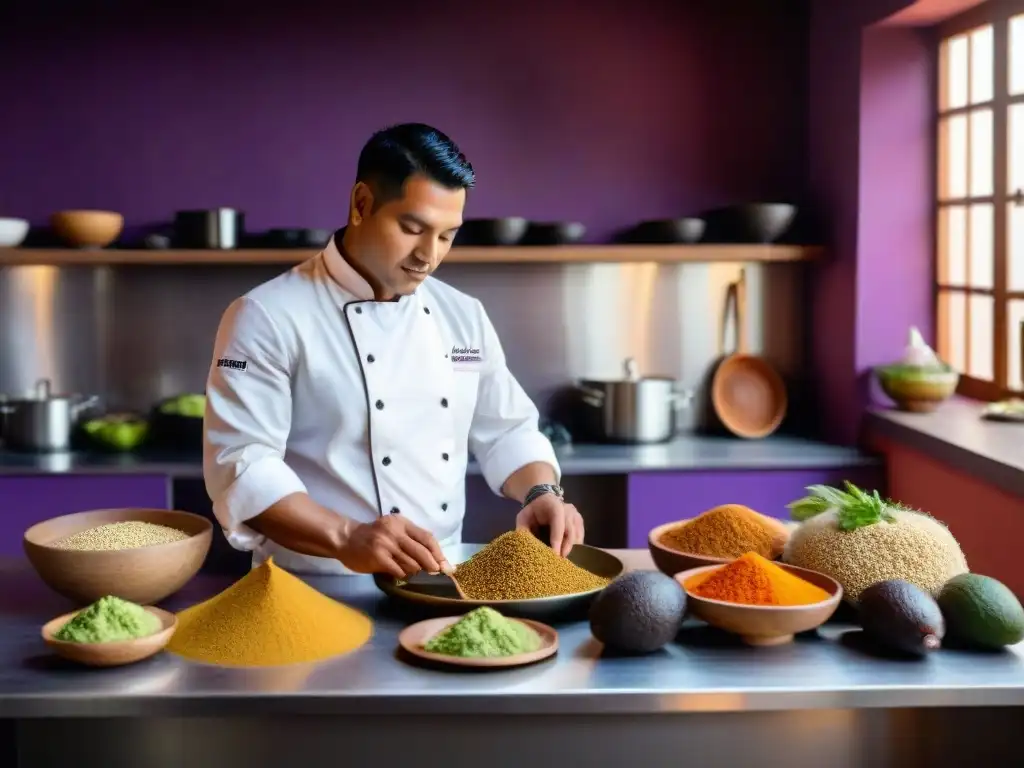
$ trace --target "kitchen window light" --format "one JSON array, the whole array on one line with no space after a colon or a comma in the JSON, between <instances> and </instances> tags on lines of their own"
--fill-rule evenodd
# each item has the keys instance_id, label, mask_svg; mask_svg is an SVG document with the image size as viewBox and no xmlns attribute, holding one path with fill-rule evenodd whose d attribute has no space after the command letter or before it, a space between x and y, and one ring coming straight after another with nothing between
<instances>
[{"instance_id":1,"label":"kitchen window light","mask_svg":"<svg viewBox=\"0 0 1024 768\"><path fill-rule=\"evenodd\" d=\"M1024 14L1019 0L991 0L940 26L937 118L936 259L935 279L938 349L941 357L962 372L960 394L987 400L999 399L1012 391L1024 391L1024 140Z\"/></svg>"}]
</instances>

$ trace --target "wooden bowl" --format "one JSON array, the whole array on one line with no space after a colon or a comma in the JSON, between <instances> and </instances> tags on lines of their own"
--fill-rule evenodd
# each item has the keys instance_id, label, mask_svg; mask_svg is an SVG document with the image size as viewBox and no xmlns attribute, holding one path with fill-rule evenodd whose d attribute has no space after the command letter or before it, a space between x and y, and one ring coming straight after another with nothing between
<instances>
[{"instance_id":1,"label":"wooden bowl","mask_svg":"<svg viewBox=\"0 0 1024 768\"><path fill-rule=\"evenodd\" d=\"M674 576L682 571L701 567L725 564L735 558L723 558L700 555L693 553L683 553L661 544L660 539L667 531L690 522L693 518L666 523L656 527L648 533L648 548L653 560L660 571L670 576ZM793 530L783 521L758 513L773 530L774 535L772 559L778 558L782 553Z\"/></svg>"},{"instance_id":2,"label":"wooden bowl","mask_svg":"<svg viewBox=\"0 0 1024 768\"><path fill-rule=\"evenodd\" d=\"M44 641L57 655L72 661L94 667L110 667L130 664L152 656L164 649L170 640L177 626L177 619L175 614L150 606L144 608L160 620L162 629L151 635L133 640L99 643L80 643L58 640L54 636L65 624L77 615L78 610L56 618L48 622L43 626L41 634Z\"/></svg>"},{"instance_id":3,"label":"wooden bowl","mask_svg":"<svg viewBox=\"0 0 1024 768\"><path fill-rule=\"evenodd\" d=\"M54 518L34 525L25 532L23 544L27 557L43 581L57 592L83 605L87 605L108 594L142 605L157 603L177 591L196 574L206 558L212 539L213 524L204 517L186 512L157 509L124 508L83 512ZM72 534L101 525L127 521L143 521L175 528L189 534L189 538L174 542L132 549L105 551L65 550L53 547L52 543Z\"/></svg>"},{"instance_id":4,"label":"wooden bowl","mask_svg":"<svg viewBox=\"0 0 1024 768\"><path fill-rule=\"evenodd\" d=\"M111 244L122 232L124 220L122 214L108 211L88 210L68 210L52 214L50 221L53 232L71 247L100 248Z\"/></svg>"},{"instance_id":5,"label":"wooden bowl","mask_svg":"<svg viewBox=\"0 0 1024 768\"><path fill-rule=\"evenodd\" d=\"M927 413L933 411L955 393L959 380L959 374L953 369L918 373L910 375L900 372L897 366L889 367L881 366L875 371L880 385L885 394L896 403L897 407L908 412Z\"/></svg>"},{"instance_id":6,"label":"wooden bowl","mask_svg":"<svg viewBox=\"0 0 1024 768\"><path fill-rule=\"evenodd\" d=\"M825 600L814 604L798 606L754 606L709 599L695 595L685 587L686 581L699 574L722 566L718 565L695 568L676 574L675 579L686 589L688 611L710 625L738 635L749 645L762 646L780 645L792 641L795 634L815 629L827 621L837 609L844 595L841 585L829 577L817 572L777 562L779 567L825 590L830 596Z\"/></svg>"},{"instance_id":7,"label":"wooden bowl","mask_svg":"<svg viewBox=\"0 0 1024 768\"><path fill-rule=\"evenodd\" d=\"M755 355L735 354L722 361L713 378L711 396L714 409L723 425L736 436L751 439L764 438L775 432L782 423L788 408L788 398L785 385L779 373L764 359Z\"/></svg>"}]
</instances>

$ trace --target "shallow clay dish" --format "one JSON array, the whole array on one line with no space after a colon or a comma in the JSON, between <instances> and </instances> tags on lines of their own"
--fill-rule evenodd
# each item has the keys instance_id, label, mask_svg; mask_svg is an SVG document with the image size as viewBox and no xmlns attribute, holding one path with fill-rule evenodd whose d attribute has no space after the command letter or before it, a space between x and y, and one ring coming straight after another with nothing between
<instances>
[{"instance_id":1,"label":"shallow clay dish","mask_svg":"<svg viewBox=\"0 0 1024 768\"><path fill-rule=\"evenodd\" d=\"M102 643L79 643L57 640L54 636L65 624L77 615L78 611L72 612L53 619L44 625L41 633L44 641L56 654L66 659L89 666L98 667L110 667L131 664L152 656L164 649L170 640L177 626L177 619L175 615L155 607L145 606L146 610L161 620L162 629L151 635L139 639Z\"/></svg>"},{"instance_id":2,"label":"shallow clay dish","mask_svg":"<svg viewBox=\"0 0 1024 768\"><path fill-rule=\"evenodd\" d=\"M504 668L531 664L553 656L558 651L558 635L555 629L543 623L522 619L509 619L526 625L531 628L540 636L542 644L536 651L498 658L472 658L454 657L425 651L423 646L433 637L462 618L459 616L430 619L413 624L402 631L399 636L399 644L407 652L421 659L443 664L455 666L481 668Z\"/></svg>"},{"instance_id":3,"label":"shallow clay dish","mask_svg":"<svg viewBox=\"0 0 1024 768\"><path fill-rule=\"evenodd\" d=\"M753 606L708 599L695 595L685 587L685 582L696 575L722 566L711 566L695 568L676 574L675 579L686 589L688 611L713 626L738 635L749 645L762 646L780 645L792 641L795 634L816 629L829 619L837 609L842 599L843 591L839 583L824 574L785 564L777 563L784 570L824 589L830 596L822 602L800 606Z\"/></svg>"},{"instance_id":4,"label":"shallow clay dish","mask_svg":"<svg viewBox=\"0 0 1024 768\"><path fill-rule=\"evenodd\" d=\"M57 592L83 605L87 605L105 596L112 595L142 605L157 603L180 589L197 573L208 553L212 539L212 523L204 517L192 513L157 509L126 508L83 512L54 518L34 525L25 532L23 544L27 557L43 581ZM65 550L54 547L53 543L69 535L101 525L126 521L142 521L175 528L188 534L189 538L169 543L131 549L104 551Z\"/></svg>"},{"instance_id":5,"label":"shallow clay dish","mask_svg":"<svg viewBox=\"0 0 1024 768\"><path fill-rule=\"evenodd\" d=\"M686 570L707 566L725 564L735 558L721 558L680 552L660 543L660 539L667 531L690 522L693 518L666 523L651 530L648 537L648 546L651 556L659 570L667 575L672 576ZM760 515L773 530L774 534L772 560L780 556L791 534L791 530L784 522L765 515Z\"/></svg>"}]
</instances>

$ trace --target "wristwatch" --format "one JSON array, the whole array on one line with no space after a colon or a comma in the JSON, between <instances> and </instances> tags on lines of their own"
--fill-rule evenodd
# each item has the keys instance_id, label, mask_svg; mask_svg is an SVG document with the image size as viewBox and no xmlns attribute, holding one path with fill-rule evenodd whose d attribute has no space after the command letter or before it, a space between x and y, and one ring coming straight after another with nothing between
<instances>
[{"instance_id":1,"label":"wristwatch","mask_svg":"<svg viewBox=\"0 0 1024 768\"><path fill-rule=\"evenodd\" d=\"M532 487L527 493L521 507L525 507L541 496L548 494L554 494L560 499L564 499L564 492L561 486L553 484L539 484Z\"/></svg>"}]
</instances>

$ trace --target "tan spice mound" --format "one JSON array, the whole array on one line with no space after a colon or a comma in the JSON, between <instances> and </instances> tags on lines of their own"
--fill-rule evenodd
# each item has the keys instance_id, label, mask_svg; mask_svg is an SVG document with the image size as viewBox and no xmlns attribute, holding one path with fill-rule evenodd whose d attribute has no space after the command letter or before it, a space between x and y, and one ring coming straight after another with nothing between
<instances>
[{"instance_id":1,"label":"tan spice mound","mask_svg":"<svg viewBox=\"0 0 1024 768\"><path fill-rule=\"evenodd\" d=\"M176 528L142 521L126 521L101 525L72 534L52 543L53 547L65 550L88 551L105 551L131 549L169 543L189 538L188 534Z\"/></svg>"},{"instance_id":2,"label":"tan spice mound","mask_svg":"<svg viewBox=\"0 0 1024 768\"><path fill-rule=\"evenodd\" d=\"M228 666L272 666L317 661L351 651L364 644L372 635L372 622L367 616L320 593L295 576L268 560L223 592L178 614L178 626L168 646L170 651L197 661Z\"/></svg>"},{"instance_id":3,"label":"tan spice mound","mask_svg":"<svg viewBox=\"0 0 1024 768\"><path fill-rule=\"evenodd\" d=\"M580 593L603 588L609 583L608 579L589 572L557 554L551 548L526 529L519 529L502 534L467 561L457 566L455 577L467 598L477 600L518 600Z\"/></svg>"},{"instance_id":4,"label":"tan spice mound","mask_svg":"<svg viewBox=\"0 0 1024 768\"><path fill-rule=\"evenodd\" d=\"M785 527L745 506L736 504L727 504L713 508L690 520L664 532L658 541L664 547L683 553L722 558L737 558L748 552L754 552L770 560L780 551L787 533Z\"/></svg>"}]
</instances>

